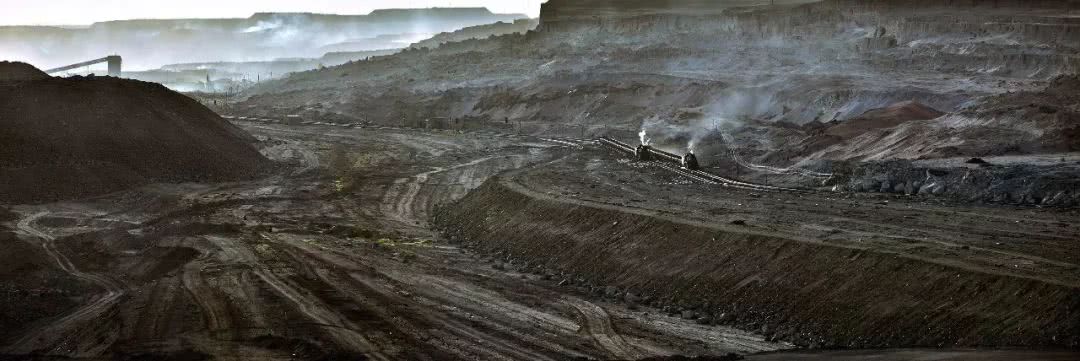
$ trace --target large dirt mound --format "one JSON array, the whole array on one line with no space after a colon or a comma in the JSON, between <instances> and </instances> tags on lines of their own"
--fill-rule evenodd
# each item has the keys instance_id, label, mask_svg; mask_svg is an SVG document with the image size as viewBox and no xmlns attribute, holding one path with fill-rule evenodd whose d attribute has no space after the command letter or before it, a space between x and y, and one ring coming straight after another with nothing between
<instances>
[{"instance_id":1,"label":"large dirt mound","mask_svg":"<svg viewBox=\"0 0 1080 361\"><path fill-rule=\"evenodd\" d=\"M100 194L154 182L225 181L253 178L270 163L251 144L253 139L192 99L171 91L160 85L120 79L95 77L62 79L45 77L34 80L0 82L0 201L17 203L49 201ZM26 74L25 67L17 66L13 73ZM0 75L4 80L11 75Z\"/></svg>"},{"instance_id":2,"label":"large dirt mound","mask_svg":"<svg viewBox=\"0 0 1080 361\"><path fill-rule=\"evenodd\" d=\"M19 62L12 62L4 61L0 63L0 81L40 80L50 78L47 74L36 68L28 64Z\"/></svg>"}]
</instances>

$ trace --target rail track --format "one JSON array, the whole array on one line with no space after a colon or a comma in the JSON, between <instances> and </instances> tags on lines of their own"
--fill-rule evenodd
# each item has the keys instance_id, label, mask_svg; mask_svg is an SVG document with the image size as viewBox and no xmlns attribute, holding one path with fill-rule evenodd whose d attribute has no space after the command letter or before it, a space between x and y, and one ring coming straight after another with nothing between
<instances>
[{"instance_id":1,"label":"rail track","mask_svg":"<svg viewBox=\"0 0 1080 361\"><path fill-rule=\"evenodd\" d=\"M694 180L710 184L714 184L726 187L760 191L814 193L810 190L772 186L735 180L700 170L687 169L681 166L682 157L678 155L654 148L649 148L652 158L661 168ZM628 144L609 137L602 137L597 141L602 145L615 150L635 156L635 147Z\"/></svg>"}]
</instances>

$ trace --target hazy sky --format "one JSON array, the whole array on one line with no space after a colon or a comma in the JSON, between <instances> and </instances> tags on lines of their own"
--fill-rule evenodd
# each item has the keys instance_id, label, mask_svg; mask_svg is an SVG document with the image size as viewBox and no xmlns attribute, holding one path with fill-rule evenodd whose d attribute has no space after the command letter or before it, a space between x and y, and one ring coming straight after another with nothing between
<instances>
[{"instance_id":1,"label":"hazy sky","mask_svg":"<svg viewBox=\"0 0 1080 361\"><path fill-rule=\"evenodd\" d=\"M392 8L465 7L486 7L497 13L524 13L534 17L538 16L540 4L546 0L323 0L0 0L0 25L84 25L99 21L141 18L202 18L247 17L256 12L307 12L349 14L365 14L375 9Z\"/></svg>"}]
</instances>

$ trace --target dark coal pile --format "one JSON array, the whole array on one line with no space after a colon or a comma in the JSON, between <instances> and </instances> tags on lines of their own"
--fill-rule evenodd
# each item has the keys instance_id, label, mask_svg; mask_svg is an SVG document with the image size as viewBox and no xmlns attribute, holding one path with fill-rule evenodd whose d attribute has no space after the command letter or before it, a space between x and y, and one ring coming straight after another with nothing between
<instances>
[{"instance_id":1,"label":"dark coal pile","mask_svg":"<svg viewBox=\"0 0 1080 361\"><path fill-rule=\"evenodd\" d=\"M0 81L16 81L39 80L50 78L47 74L36 68L26 63L12 62L2 61L4 62L0 62Z\"/></svg>"},{"instance_id":2,"label":"dark coal pile","mask_svg":"<svg viewBox=\"0 0 1080 361\"><path fill-rule=\"evenodd\" d=\"M226 181L253 179L270 164L252 145L253 139L195 101L156 84L102 77L51 78L23 63L0 63L0 202L25 203L50 201L101 194L154 182Z\"/></svg>"},{"instance_id":3,"label":"dark coal pile","mask_svg":"<svg viewBox=\"0 0 1080 361\"><path fill-rule=\"evenodd\" d=\"M16 215L10 211L3 207L0 207L0 222L4 222L12 220L16 219ZM3 231L5 229L1 224L0 227L0 231Z\"/></svg>"}]
</instances>

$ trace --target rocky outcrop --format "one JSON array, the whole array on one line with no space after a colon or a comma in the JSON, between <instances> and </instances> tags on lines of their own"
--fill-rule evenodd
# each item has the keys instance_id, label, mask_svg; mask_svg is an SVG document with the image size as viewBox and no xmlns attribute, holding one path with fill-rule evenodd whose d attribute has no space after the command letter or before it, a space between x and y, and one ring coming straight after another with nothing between
<instances>
[{"instance_id":1,"label":"rocky outcrop","mask_svg":"<svg viewBox=\"0 0 1080 361\"><path fill-rule=\"evenodd\" d=\"M1037 206L1074 207L1080 205L1080 180L1074 176L1080 169L1075 162L1059 164L996 164L986 161L962 163L960 157L949 166L936 166L903 160L864 163L857 166L849 176L839 177L835 180L841 182L842 190L858 192L887 193L915 196L928 196L986 203Z\"/></svg>"},{"instance_id":2,"label":"rocky outcrop","mask_svg":"<svg viewBox=\"0 0 1080 361\"><path fill-rule=\"evenodd\" d=\"M500 22L463 28L452 32L446 32L438 34L428 39L410 45L411 48L436 48L443 44L474 39L483 39L491 37L512 34L522 34L534 29L538 23L538 19L519 19L512 22Z\"/></svg>"}]
</instances>

